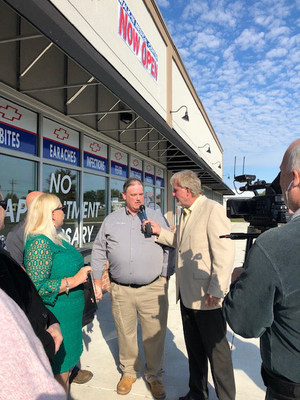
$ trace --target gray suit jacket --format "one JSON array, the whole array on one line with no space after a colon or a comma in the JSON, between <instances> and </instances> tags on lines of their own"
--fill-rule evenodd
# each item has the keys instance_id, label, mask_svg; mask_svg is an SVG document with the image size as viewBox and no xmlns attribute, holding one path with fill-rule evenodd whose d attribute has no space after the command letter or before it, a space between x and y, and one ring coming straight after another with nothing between
<instances>
[{"instance_id":1,"label":"gray suit jacket","mask_svg":"<svg viewBox=\"0 0 300 400\"><path fill-rule=\"evenodd\" d=\"M226 216L224 207L218 203L203 196L201 196L190 216L182 233L179 225L174 233L162 229L157 241L166 245L176 247L178 252L177 257L176 270L176 299L179 300L179 293L185 307L197 310L210 310L214 308L205 306L205 298L207 294L220 298L224 297L228 290L234 259L234 244L232 240L228 239L220 239L219 236L231 233L231 225L230 221ZM215 308L222 306L220 301L220 305Z\"/></svg>"},{"instance_id":2,"label":"gray suit jacket","mask_svg":"<svg viewBox=\"0 0 300 400\"><path fill-rule=\"evenodd\" d=\"M23 260L24 246L24 237L25 223L25 219L19 223L12 228L8 234L6 240L6 248L8 252L9 252L11 256L19 265L23 265L24 264Z\"/></svg>"}]
</instances>

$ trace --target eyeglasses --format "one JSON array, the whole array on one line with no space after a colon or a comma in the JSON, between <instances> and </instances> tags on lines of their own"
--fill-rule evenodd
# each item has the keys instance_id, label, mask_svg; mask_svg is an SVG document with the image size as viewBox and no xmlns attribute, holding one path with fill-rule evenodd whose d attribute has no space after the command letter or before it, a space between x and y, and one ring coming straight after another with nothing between
<instances>
[{"instance_id":1,"label":"eyeglasses","mask_svg":"<svg viewBox=\"0 0 300 400\"><path fill-rule=\"evenodd\" d=\"M7 208L7 200L0 200L0 205L5 211Z\"/></svg>"},{"instance_id":2,"label":"eyeglasses","mask_svg":"<svg viewBox=\"0 0 300 400\"><path fill-rule=\"evenodd\" d=\"M58 207L52 211L60 210L64 212L65 214L67 210L67 206L60 206L62 207Z\"/></svg>"}]
</instances>

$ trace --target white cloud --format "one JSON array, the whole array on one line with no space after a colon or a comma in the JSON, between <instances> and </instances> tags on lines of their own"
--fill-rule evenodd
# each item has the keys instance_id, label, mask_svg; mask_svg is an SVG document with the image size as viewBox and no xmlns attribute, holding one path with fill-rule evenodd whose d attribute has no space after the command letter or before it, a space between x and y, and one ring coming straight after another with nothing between
<instances>
[{"instance_id":1,"label":"white cloud","mask_svg":"<svg viewBox=\"0 0 300 400\"><path fill-rule=\"evenodd\" d=\"M247 50L250 48L261 48L265 45L264 36L265 36L264 32L262 32L256 33L254 29L252 28L248 29L248 28L244 30L243 31L239 37L235 40L235 44L241 48L243 50Z\"/></svg>"},{"instance_id":2,"label":"white cloud","mask_svg":"<svg viewBox=\"0 0 300 400\"><path fill-rule=\"evenodd\" d=\"M212 49L213 48L215 49L219 47L221 42L220 41L217 37L212 34L208 34L204 32L199 32L193 42L192 47L193 52L196 52L201 49L206 48Z\"/></svg>"},{"instance_id":3,"label":"white cloud","mask_svg":"<svg viewBox=\"0 0 300 400\"><path fill-rule=\"evenodd\" d=\"M290 29L288 27L284 26L279 26L277 27L271 28L269 32L266 34L266 38L269 39L278 39L279 36L286 36L290 33Z\"/></svg>"},{"instance_id":4,"label":"white cloud","mask_svg":"<svg viewBox=\"0 0 300 400\"><path fill-rule=\"evenodd\" d=\"M166 8L170 6L170 4L169 0L157 0L157 5L158 3L159 7Z\"/></svg>"},{"instance_id":5,"label":"white cloud","mask_svg":"<svg viewBox=\"0 0 300 400\"><path fill-rule=\"evenodd\" d=\"M283 48L275 48L266 53L266 57L269 58L280 58L286 56L288 52L287 49Z\"/></svg>"},{"instance_id":6,"label":"white cloud","mask_svg":"<svg viewBox=\"0 0 300 400\"><path fill-rule=\"evenodd\" d=\"M186 6L182 15L184 19L197 18L197 22L202 22L215 24L232 28L236 27L240 13L242 8L242 4L238 1L234 2L229 2L222 0L211 0L207 1L203 0L198 2L191 0Z\"/></svg>"}]
</instances>

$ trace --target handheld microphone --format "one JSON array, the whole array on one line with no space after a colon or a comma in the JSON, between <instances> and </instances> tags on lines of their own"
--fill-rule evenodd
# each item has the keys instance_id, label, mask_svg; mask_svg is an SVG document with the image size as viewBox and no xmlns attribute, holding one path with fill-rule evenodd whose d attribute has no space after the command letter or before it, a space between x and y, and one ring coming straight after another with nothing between
<instances>
[{"instance_id":1,"label":"handheld microphone","mask_svg":"<svg viewBox=\"0 0 300 400\"><path fill-rule=\"evenodd\" d=\"M151 237L152 235L152 230L151 225L148 221L145 225L145 236L147 237ZM142 205L141 204L139 208L142 214L144 219L147 220L147 216L146 214L145 207L146 206Z\"/></svg>"}]
</instances>

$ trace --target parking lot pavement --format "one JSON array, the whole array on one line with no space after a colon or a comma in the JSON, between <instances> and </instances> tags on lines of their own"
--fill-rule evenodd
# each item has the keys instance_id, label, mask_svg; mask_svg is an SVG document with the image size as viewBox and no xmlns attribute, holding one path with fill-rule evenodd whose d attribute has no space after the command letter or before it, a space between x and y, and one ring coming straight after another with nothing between
<instances>
[{"instance_id":1,"label":"parking lot pavement","mask_svg":"<svg viewBox=\"0 0 300 400\"><path fill-rule=\"evenodd\" d=\"M118 366L118 350L117 339L110 308L110 294L105 294L99 305L97 315L92 323L83 330L84 351L81 360L81 367L94 373L93 379L84 385L71 384L71 399L76 400L105 400L126 399L130 400L143 399L152 399L152 396L142 376L133 385L132 390L127 396L121 396L116 393L116 386L121 376ZM169 314L165 350L165 361L164 366L165 374L163 378L167 393L166 400L176 400L188 392L188 364L181 323L179 305L175 303L175 277L171 278L169 286ZM232 331L228 330L228 339L232 348L232 355L236 382L237 394L236 400L264 400L264 387L260 375L260 364L259 345L257 339L246 340L238 336L233 336ZM241 266L244 259L246 241L235 241L236 249L235 266ZM233 232L246 232L246 223L233 223ZM210 400L217 400L213 387L212 379L210 376Z\"/></svg>"}]
</instances>

